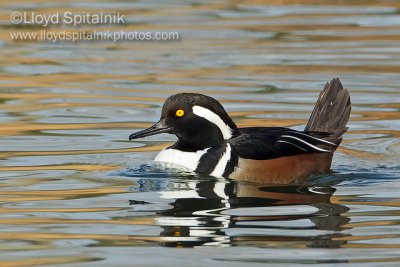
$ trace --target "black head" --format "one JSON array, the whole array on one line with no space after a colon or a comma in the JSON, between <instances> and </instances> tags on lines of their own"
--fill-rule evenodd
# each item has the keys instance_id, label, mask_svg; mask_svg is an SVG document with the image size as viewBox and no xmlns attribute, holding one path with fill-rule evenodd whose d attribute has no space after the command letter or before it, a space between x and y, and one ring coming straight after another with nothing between
<instances>
[{"instance_id":1,"label":"black head","mask_svg":"<svg viewBox=\"0 0 400 267\"><path fill-rule=\"evenodd\" d=\"M129 138L130 140L157 134L162 133L168 133L175 134L178 138L178 142L173 146L179 146L179 148L188 151L193 151L210 147L217 145L234 136L238 135L238 130L235 124L218 101L211 97L205 95L192 93L180 93L169 97L164 103L160 121L149 128L133 134Z\"/></svg>"}]
</instances>

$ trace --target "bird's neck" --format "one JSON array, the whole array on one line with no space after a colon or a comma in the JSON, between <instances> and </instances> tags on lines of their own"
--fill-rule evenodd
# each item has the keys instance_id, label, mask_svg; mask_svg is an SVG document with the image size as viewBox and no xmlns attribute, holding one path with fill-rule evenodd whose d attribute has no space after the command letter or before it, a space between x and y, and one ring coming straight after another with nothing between
<instances>
[{"instance_id":1,"label":"bird's neck","mask_svg":"<svg viewBox=\"0 0 400 267\"><path fill-rule=\"evenodd\" d=\"M200 142L192 143L187 142L179 138L177 142L173 144L170 148L186 152L194 152L202 150L216 146L221 145L222 145L223 142L218 143L216 142L210 143L212 142L204 143Z\"/></svg>"}]
</instances>

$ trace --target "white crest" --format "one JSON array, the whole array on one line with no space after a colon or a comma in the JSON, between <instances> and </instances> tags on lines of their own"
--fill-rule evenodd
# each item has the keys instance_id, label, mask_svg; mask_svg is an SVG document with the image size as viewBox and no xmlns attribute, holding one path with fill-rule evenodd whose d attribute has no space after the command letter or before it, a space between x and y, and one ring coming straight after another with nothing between
<instances>
[{"instance_id":1,"label":"white crest","mask_svg":"<svg viewBox=\"0 0 400 267\"><path fill-rule=\"evenodd\" d=\"M199 106L193 106L193 113L197 115L198 116L202 117L215 124L220 130L223 136L224 140L229 140L232 136L232 132L233 130L226 124L224 122L219 116L210 110L206 108Z\"/></svg>"}]
</instances>

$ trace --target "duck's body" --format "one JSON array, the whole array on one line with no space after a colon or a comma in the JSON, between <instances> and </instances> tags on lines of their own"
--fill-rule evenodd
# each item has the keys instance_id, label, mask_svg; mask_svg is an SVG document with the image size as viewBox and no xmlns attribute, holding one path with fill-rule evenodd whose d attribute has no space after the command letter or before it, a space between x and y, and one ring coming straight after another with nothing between
<instances>
[{"instance_id":1,"label":"duck's body","mask_svg":"<svg viewBox=\"0 0 400 267\"><path fill-rule=\"evenodd\" d=\"M130 140L162 132L172 133L178 136L178 141L158 154L155 161L178 165L199 173L213 176L270 183L287 183L297 181L302 181L311 174L322 173L330 170L333 153L340 144L342 135L346 130L346 124L349 118L351 107L348 91L344 89L338 79L334 79L331 83L327 84L321 93L310 119L304 131L300 131L279 127L259 127L237 128L223 108L216 100L204 95L183 93L171 96L164 105L161 120L150 128L130 136Z\"/></svg>"}]
</instances>

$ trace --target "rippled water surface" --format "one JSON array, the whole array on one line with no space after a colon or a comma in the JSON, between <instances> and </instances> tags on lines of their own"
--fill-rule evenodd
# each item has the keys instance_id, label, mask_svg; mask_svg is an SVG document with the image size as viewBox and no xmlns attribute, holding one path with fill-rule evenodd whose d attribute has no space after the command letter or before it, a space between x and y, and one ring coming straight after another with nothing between
<instances>
[{"instance_id":1,"label":"rippled water surface","mask_svg":"<svg viewBox=\"0 0 400 267\"><path fill-rule=\"evenodd\" d=\"M291 266L296 264L330 266L400 266L400 261L400 131L400 28L400 1L325 1L311 0L267 1L142 1L42 1L5 0L0 3L0 202L0 256L1 266L230 266ZM148 126L158 118L165 97L181 91L206 93L220 100L239 126L285 126L300 129L304 126L320 90L332 77L339 77L352 94L353 110L348 132L334 160L332 174L312 178L308 184L300 186L256 184L165 171L151 164L157 152L175 140L173 136L161 135L133 142L127 140L130 133ZM11 41L9 32L40 31L42 26L13 25L9 20L10 12L27 10L46 14L69 11L80 12L119 11L125 14L126 25L81 25L82 30L177 31L181 37L179 41L119 42L104 41L82 42ZM46 30L63 31L69 25L51 25Z\"/></svg>"}]
</instances>

